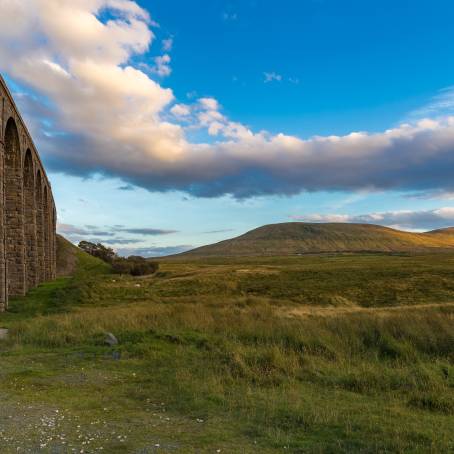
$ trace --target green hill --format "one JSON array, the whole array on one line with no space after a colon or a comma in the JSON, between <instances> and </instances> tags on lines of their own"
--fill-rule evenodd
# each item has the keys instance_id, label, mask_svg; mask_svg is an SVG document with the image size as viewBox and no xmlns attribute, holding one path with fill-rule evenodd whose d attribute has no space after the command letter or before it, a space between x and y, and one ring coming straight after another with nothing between
<instances>
[{"instance_id":1,"label":"green hill","mask_svg":"<svg viewBox=\"0 0 454 454\"><path fill-rule=\"evenodd\" d=\"M260 256L293 255L313 253L352 252L423 252L445 250L454 248L454 229L446 229L424 233L411 233L372 224L330 223L313 223L291 222L286 223L267 225L255 229L233 239L225 240L215 244L205 246L180 254L186 256Z\"/></svg>"},{"instance_id":2,"label":"green hill","mask_svg":"<svg viewBox=\"0 0 454 454\"><path fill-rule=\"evenodd\" d=\"M83 251L62 236L57 234L57 252L56 256L57 268L57 277L72 276L76 272L78 267L84 266L90 268L94 268L98 267L104 269L109 266L99 259L92 256Z\"/></svg>"}]
</instances>

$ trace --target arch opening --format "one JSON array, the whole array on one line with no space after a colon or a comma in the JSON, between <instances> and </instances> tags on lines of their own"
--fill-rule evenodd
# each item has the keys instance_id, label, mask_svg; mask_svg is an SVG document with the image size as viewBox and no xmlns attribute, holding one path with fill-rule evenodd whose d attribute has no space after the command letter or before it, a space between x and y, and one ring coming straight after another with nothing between
<instances>
[{"instance_id":1,"label":"arch opening","mask_svg":"<svg viewBox=\"0 0 454 454\"><path fill-rule=\"evenodd\" d=\"M24 225L23 182L22 167L19 135L14 119L10 118L7 123L5 133L4 186L5 190L4 201L5 199L4 216L4 229L6 264L7 287L8 295L24 295L26 290L25 273L25 248Z\"/></svg>"}]
</instances>

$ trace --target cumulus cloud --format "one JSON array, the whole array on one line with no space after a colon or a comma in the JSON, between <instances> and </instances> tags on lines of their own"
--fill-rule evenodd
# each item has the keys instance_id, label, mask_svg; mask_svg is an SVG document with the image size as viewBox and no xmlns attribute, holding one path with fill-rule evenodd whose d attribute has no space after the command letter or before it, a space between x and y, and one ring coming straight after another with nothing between
<instances>
[{"instance_id":1,"label":"cumulus cloud","mask_svg":"<svg viewBox=\"0 0 454 454\"><path fill-rule=\"evenodd\" d=\"M187 105L183 104L175 104L170 110L170 111L174 116L179 117L186 117L190 115L191 113L191 107Z\"/></svg>"},{"instance_id":2,"label":"cumulus cloud","mask_svg":"<svg viewBox=\"0 0 454 454\"><path fill-rule=\"evenodd\" d=\"M360 215L336 214L314 214L291 216L291 219L298 221L311 222L337 222L360 223L366 223L377 224L402 229L421 231L435 229L444 228L454 226L454 207L443 207L438 209L428 210L419 210L415 211L409 210L378 212Z\"/></svg>"},{"instance_id":3,"label":"cumulus cloud","mask_svg":"<svg viewBox=\"0 0 454 454\"><path fill-rule=\"evenodd\" d=\"M96 173L123 178L125 183L156 191L181 190L196 196L211 197L227 194L240 198L271 194L294 194L304 190L435 190L454 191L454 116L447 115L431 119L422 119L378 133L356 132L342 136L313 137L305 139L281 133L274 135L264 131L253 131L245 125L228 118L215 98L193 99L187 116L182 105L178 109L173 91L154 80L157 72L141 70L139 64L153 65L154 24L149 13L132 0L0 0L2 13L0 17L0 69L35 93L33 97L23 95L19 100L26 108L27 119L48 167L54 170L85 176ZM206 129L210 138L206 143L194 143L188 140L188 132L198 128ZM165 75L171 58L162 59L165 55L160 57L161 75ZM266 73L265 80L283 80L278 73ZM180 122L177 116L188 117Z\"/></svg>"}]
</instances>

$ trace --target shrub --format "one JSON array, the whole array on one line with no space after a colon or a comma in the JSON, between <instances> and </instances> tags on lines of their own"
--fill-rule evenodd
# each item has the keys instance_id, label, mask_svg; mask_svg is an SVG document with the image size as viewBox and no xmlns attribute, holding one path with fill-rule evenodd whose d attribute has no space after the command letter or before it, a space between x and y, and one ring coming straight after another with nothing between
<instances>
[{"instance_id":1,"label":"shrub","mask_svg":"<svg viewBox=\"0 0 454 454\"><path fill-rule=\"evenodd\" d=\"M140 276L153 274L159 269L159 264L155 262L148 261L142 257L136 256L131 256L127 258L116 258L112 264L114 272L121 274L129 274L133 276Z\"/></svg>"}]
</instances>

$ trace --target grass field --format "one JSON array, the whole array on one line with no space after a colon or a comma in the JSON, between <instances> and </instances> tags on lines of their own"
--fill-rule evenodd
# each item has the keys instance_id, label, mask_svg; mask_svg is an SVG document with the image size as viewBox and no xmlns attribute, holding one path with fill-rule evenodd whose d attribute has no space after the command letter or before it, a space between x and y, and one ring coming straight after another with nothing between
<instances>
[{"instance_id":1,"label":"grass field","mask_svg":"<svg viewBox=\"0 0 454 454\"><path fill-rule=\"evenodd\" d=\"M79 253L77 274L41 286L26 297L12 300L10 313L0 315L0 327L10 328L10 340L0 342L0 452L217 453L454 452L454 254L406 256L374 255L332 255L278 258L181 260L162 261L157 275L143 279L109 274L108 266ZM104 343L105 332L113 332L120 344L111 348Z\"/></svg>"}]
</instances>

